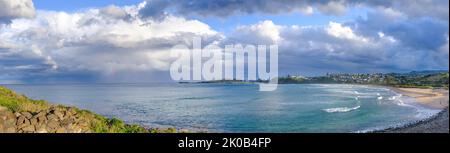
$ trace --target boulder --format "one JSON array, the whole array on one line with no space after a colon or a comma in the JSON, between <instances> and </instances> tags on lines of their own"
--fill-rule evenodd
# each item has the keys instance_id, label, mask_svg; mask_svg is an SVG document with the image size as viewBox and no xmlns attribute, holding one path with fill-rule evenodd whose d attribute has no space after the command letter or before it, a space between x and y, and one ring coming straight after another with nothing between
<instances>
[{"instance_id":1,"label":"boulder","mask_svg":"<svg viewBox=\"0 0 450 153\"><path fill-rule=\"evenodd\" d=\"M42 116L37 117L37 119L40 125L41 124L45 124L45 123L47 120L46 116L44 115Z\"/></svg>"},{"instance_id":2,"label":"boulder","mask_svg":"<svg viewBox=\"0 0 450 153\"><path fill-rule=\"evenodd\" d=\"M21 128L31 125L29 120L25 118L24 122L21 124L17 125L17 129L21 129Z\"/></svg>"},{"instance_id":3,"label":"boulder","mask_svg":"<svg viewBox=\"0 0 450 153\"><path fill-rule=\"evenodd\" d=\"M77 113L76 109L71 107L66 111L72 115L76 115Z\"/></svg>"},{"instance_id":4,"label":"boulder","mask_svg":"<svg viewBox=\"0 0 450 153\"><path fill-rule=\"evenodd\" d=\"M64 112L58 111L60 110L55 110L54 113L58 118L59 120L63 120L64 118Z\"/></svg>"},{"instance_id":5,"label":"boulder","mask_svg":"<svg viewBox=\"0 0 450 153\"><path fill-rule=\"evenodd\" d=\"M72 118L67 118L61 121L61 125L63 125L63 126L71 124L75 122L76 121Z\"/></svg>"},{"instance_id":6,"label":"boulder","mask_svg":"<svg viewBox=\"0 0 450 153\"><path fill-rule=\"evenodd\" d=\"M38 119L34 117L31 119L30 120L30 124L33 125L37 125L38 123Z\"/></svg>"},{"instance_id":7,"label":"boulder","mask_svg":"<svg viewBox=\"0 0 450 153\"><path fill-rule=\"evenodd\" d=\"M16 125L20 127L22 127L26 125L29 125L30 123L28 119L24 116L20 116L17 118L17 122Z\"/></svg>"},{"instance_id":8,"label":"boulder","mask_svg":"<svg viewBox=\"0 0 450 153\"><path fill-rule=\"evenodd\" d=\"M31 132L35 132L35 127L32 125L28 125L23 127L20 129L24 132L31 133Z\"/></svg>"},{"instance_id":9,"label":"boulder","mask_svg":"<svg viewBox=\"0 0 450 153\"><path fill-rule=\"evenodd\" d=\"M29 112L22 112L21 114L27 118L28 119L30 119L34 116Z\"/></svg>"},{"instance_id":10,"label":"boulder","mask_svg":"<svg viewBox=\"0 0 450 153\"><path fill-rule=\"evenodd\" d=\"M59 123L58 122L53 120L49 120L47 124L47 128L48 127L51 129L55 129L55 131L58 127L59 129Z\"/></svg>"},{"instance_id":11,"label":"boulder","mask_svg":"<svg viewBox=\"0 0 450 153\"><path fill-rule=\"evenodd\" d=\"M45 111L40 111L39 113L34 116L34 117L38 117L37 118L42 116L46 116L47 112Z\"/></svg>"},{"instance_id":12,"label":"boulder","mask_svg":"<svg viewBox=\"0 0 450 153\"><path fill-rule=\"evenodd\" d=\"M46 116L49 121L51 120L58 121L59 120L57 116L53 114L49 114Z\"/></svg>"}]
</instances>

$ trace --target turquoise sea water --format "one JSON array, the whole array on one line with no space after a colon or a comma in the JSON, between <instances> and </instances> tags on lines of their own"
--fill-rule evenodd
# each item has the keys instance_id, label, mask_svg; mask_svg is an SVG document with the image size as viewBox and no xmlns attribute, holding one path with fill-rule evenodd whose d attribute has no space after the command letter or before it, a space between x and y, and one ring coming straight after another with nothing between
<instances>
[{"instance_id":1,"label":"turquoise sea water","mask_svg":"<svg viewBox=\"0 0 450 153\"><path fill-rule=\"evenodd\" d=\"M260 92L257 84L187 84L165 83L150 83L148 84L69 84L47 85L7 85L5 86L34 99L43 99L54 103L80 107L110 117L119 117L127 122L157 127L176 127L182 129L216 132L360 132L400 125L426 118L439 111L417 105L412 98L400 95L387 88L381 87L358 85L307 84L301 85L279 85L277 90L272 92Z\"/></svg>"}]
</instances>

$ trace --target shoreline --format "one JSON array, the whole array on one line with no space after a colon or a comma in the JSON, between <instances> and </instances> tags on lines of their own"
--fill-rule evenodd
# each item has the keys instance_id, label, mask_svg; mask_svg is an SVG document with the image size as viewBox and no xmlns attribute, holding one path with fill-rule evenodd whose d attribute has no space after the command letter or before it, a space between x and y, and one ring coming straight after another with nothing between
<instances>
[{"instance_id":1,"label":"shoreline","mask_svg":"<svg viewBox=\"0 0 450 153\"><path fill-rule=\"evenodd\" d=\"M398 93L415 99L418 104L422 106L434 109L439 109L440 112L422 120L417 121L406 124L398 127L390 127L385 129L372 131L368 133L449 133L449 94L448 90L440 89L431 89L409 88L402 88L388 87L393 91Z\"/></svg>"},{"instance_id":2,"label":"shoreline","mask_svg":"<svg viewBox=\"0 0 450 153\"><path fill-rule=\"evenodd\" d=\"M438 109L442 110L448 107L449 105L449 91L444 89L431 89L411 88L400 88L390 87L390 89L397 93L413 98L417 101L417 103L425 107L431 108L434 109Z\"/></svg>"},{"instance_id":3,"label":"shoreline","mask_svg":"<svg viewBox=\"0 0 450 153\"><path fill-rule=\"evenodd\" d=\"M370 133L449 133L449 108L447 107L436 114L428 118L414 122L410 123L397 127L392 127L380 130L378 130L367 132Z\"/></svg>"}]
</instances>

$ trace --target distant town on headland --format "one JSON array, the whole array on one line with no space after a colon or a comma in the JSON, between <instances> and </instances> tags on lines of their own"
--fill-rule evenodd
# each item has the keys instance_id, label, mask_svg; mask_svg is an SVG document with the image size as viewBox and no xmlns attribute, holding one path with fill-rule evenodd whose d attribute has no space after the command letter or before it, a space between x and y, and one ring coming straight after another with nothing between
<instances>
[{"instance_id":1,"label":"distant town on headland","mask_svg":"<svg viewBox=\"0 0 450 153\"><path fill-rule=\"evenodd\" d=\"M298 75L289 75L278 78L278 84L319 84L323 83L330 84L359 84L382 85L400 87L428 88L443 88L448 89L449 79L449 70L427 70L425 71L414 71L406 73L328 73L324 76L318 76L310 77ZM247 80L218 80L214 81L203 81L199 83L265 83L269 81L265 80L249 81ZM182 83L190 83L188 82L179 82Z\"/></svg>"}]
</instances>

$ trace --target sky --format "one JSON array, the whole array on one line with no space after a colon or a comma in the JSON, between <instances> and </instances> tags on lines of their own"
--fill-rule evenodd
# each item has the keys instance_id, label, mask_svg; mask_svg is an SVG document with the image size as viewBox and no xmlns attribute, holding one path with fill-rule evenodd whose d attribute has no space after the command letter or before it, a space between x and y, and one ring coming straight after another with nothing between
<instances>
[{"instance_id":1,"label":"sky","mask_svg":"<svg viewBox=\"0 0 450 153\"><path fill-rule=\"evenodd\" d=\"M315 76L327 73L352 73L407 72L417 70L448 70L449 54L449 0L443 0L325 0L321 1L307 0L281 0L277 1L265 0L195 0L191 1L177 0L88 0L66 1L42 0L0 0L0 84L17 83L58 83L103 82L113 83L122 82L150 82L170 80L169 67L174 60L170 55L170 49L177 44L188 44L195 37L201 37L204 44L216 44L220 46L231 44L279 45L279 75L291 74L296 75Z\"/></svg>"}]
</instances>

